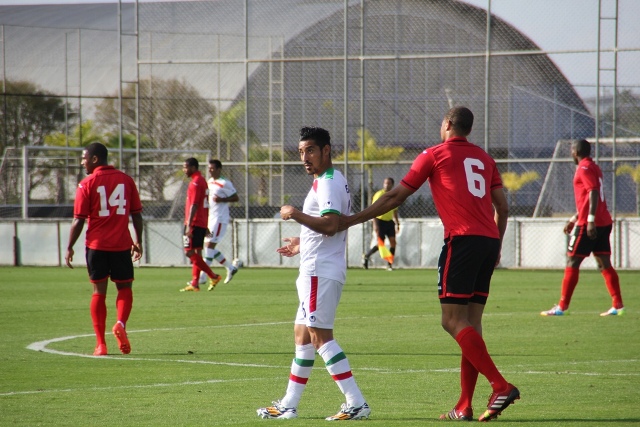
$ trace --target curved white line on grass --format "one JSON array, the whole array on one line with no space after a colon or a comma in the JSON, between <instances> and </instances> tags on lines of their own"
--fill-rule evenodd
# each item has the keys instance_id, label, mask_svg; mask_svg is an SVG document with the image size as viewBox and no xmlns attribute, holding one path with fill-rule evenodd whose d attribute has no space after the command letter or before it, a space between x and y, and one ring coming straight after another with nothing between
<instances>
[{"instance_id":1,"label":"curved white line on grass","mask_svg":"<svg viewBox=\"0 0 640 427\"><path fill-rule=\"evenodd\" d=\"M221 365L241 367L278 368L282 368L282 366L276 366L260 364L251 364L194 360L168 359L113 356L106 355L104 356L95 356L86 354L67 352L46 348L49 344L62 341L85 337L90 337L95 336L92 334L86 334L82 335L70 336L36 342L25 347L30 350L65 356L71 356L101 359L112 359L134 361L147 361L170 362L201 364ZM137 332L148 332L157 330L140 330L128 332L130 333Z\"/></svg>"},{"instance_id":2,"label":"curved white line on grass","mask_svg":"<svg viewBox=\"0 0 640 427\"><path fill-rule=\"evenodd\" d=\"M289 366L224 362L197 360L148 358L115 356L96 356L85 354L60 351L48 348L49 344L78 338L93 337L93 333L55 338L29 344L26 349L65 356L72 356L89 358L110 359L137 361L168 362L246 367L285 369ZM356 370L376 372L384 374L444 373L459 372L459 368L423 369L399 369L360 367ZM502 371L507 374L527 374L536 375L545 374L568 375L601 376L640 376L640 373L627 372L623 373L606 373L558 371L530 371ZM206 327L215 329L224 328L251 327L260 326L270 326L288 324L292 324L291 320L286 322L273 322L227 325L214 325ZM570 362L570 364L576 365L584 363L638 363L638 359L628 360L602 360L578 362ZM178 328L164 328L128 331L132 333L185 330L193 327L180 327ZM391 316L404 318L413 317L426 317L423 315L407 316ZM362 317L351 317L346 319L365 319Z\"/></svg>"}]
</instances>

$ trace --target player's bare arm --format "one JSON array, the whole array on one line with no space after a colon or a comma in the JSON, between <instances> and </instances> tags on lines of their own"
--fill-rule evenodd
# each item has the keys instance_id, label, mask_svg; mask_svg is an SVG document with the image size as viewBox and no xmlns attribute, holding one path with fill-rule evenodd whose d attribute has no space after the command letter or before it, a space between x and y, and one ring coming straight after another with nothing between
<instances>
[{"instance_id":1,"label":"player's bare arm","mask_svg":"<svg viewBox=\"0 0 640 427\"><path fill-rule=\"evenodd\" d=\"M509 209L508 204L506 197L502 188L498 188L491 191L492 203L494 207L494 219L498 228L500 240L501 245L507 226ZM501 252L500 252L496 261L496 267L499 263L501 258Z\"/></svg>"},{"instance_id":2,"label":"player's bare arm","mask_svg":"<svg viewBox=\"0 0 640 427\"><path fill-rule=\"evenodd\" d=\"M502 188L498 188L491 191L492 204L493 204L495 212L494 213L494 219L498 228L500 238L501 242L506 231L508 219L509 210L508 203L506 197Z\"/></svg>"},{"instance_id":3,"label":"player's bare arm","mask_svg":"<svg viewBox=\"0 0 640 427\"><path fill-rule=\"evenodd\" d=\"M136 235L136 242L132 245L131 252L132 257L134 262L140 260L143 254L142 243L143 224L142 213L136 213L131 215L133 224Z\"/></svg>"},{"instance_id":4,"label":"player's bare arm","mask_svg":"<svg viewBox=\"0 0 640 427\"><path fill-rule=\"evenodd\" d=\"M73 247L81 234L83 229L85 220L78 218L74 218L70 230L69 240L65 257L65 262L68 267L73 269L72 263L73 259L74 253Z\"/></svg>"},{"instance_id":5,"label":"player's bare arm","mask_svg":"<svg viewBox=\"0 0 640 427\"><path fill-rule=\"evenodd\" d=\"M566 235L569 235L572 231L574 227L578 217L578 213L576 213L570 218L564 227L563 230Z\"/></svg>"},{"instance_id":6,"label":"player's bare arm","mask_svg":"<svg viewBox=\"0 0 640 427\"><path fill-rule=\"evenodd\" d=\"M589 192L589 214L588 214L590 218L595 218L596 213L599 200L599 190L593 190ZM593 240L597 238L597 231L595 223L595 220L587 222L587 234L589 238Z\"/></svg>"},{"instance_id":7,"label":"player's bare arm","mask_svg":"<svg viewBox=\"0 0 640 427\"><path fill-rule=\"evenodd\" d=\"M282 239L287 244L275 250L283 256L292 257L299 254L300 250L300 241L299 237L290 237Z\"/></svg>"},{"instance_id":8,"label":"player's bare arm","mask_svg":"<svg viewBox=\"0 0 640 427\"><path fill-rule=\"evenodd\" d=\"M340 216L338 231L344 230L352 226L365 222L392 210L401 205L414 191L402 185L397 185L396 187L384 194L379 198L370 206L356 214L349 216Z\"/></svg>"},{"instance_id":9,"label":"player's bare arm","mask_svg":"<svg viewBox=\"0 0 640 427\"><path fill-rule=\"evenodd\" d=\"M190 208L189 217L188 223L186 224L185 235L188 237L193 237L193 222L196 215L197 210L198 206L197 204L193 204Z\"/></svg>"},{"instance_id":10,"label":"player's bare arm","mask_svg":"<svg viewBox=\"0 0 640 427\"><path fill-rule=\"evenodd\" d=\"M239 201L239 197L237 193L234 193L234 194L228 197L224 197L214 196L212 200L216 203L230 203Z\"/></svg>"},{"instance_id":11,"label":"player's bare arm","mask_svg":"<svg viewBox=\"0 0 640 427\"><path fill-rule=\"evenodd\" d=\"M287 220L292 219L302 225L318 233L329 236L335 235L338 231L339 215L333 213L329 213L319 217L310 216L304 213L292 206L288 205L283 205L280 213L282 220Z\"/></svg>"}]
</instances>

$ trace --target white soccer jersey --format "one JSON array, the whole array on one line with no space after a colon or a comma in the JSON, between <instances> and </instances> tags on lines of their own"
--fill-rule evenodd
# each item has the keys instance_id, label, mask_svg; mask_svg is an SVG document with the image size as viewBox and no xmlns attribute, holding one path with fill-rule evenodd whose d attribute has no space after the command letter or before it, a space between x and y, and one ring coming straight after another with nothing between
<instances>
[{"instance_id":1,"label":"white soccer jersey","mask_svg":"<svg viewBox=\"0 0 640 427\"><path fill-rule=\"evenodd\" d=\"M228 203L215 203L214 198L215 196L223 198L229 197L236 193L236 190L231 182L221 175L218 179L209 178L208 182L209 196L209 224L216 222L226 224L230 222L229 205Z\"/></svg>"},{"instance_id":2,"label":"white soccer jersey","mask_svg":"<svg viewBox=\"0 0 640 427\"><path fill-rule=\"evenodd\" d=\"M301 259L300 274L308 276L315 276L332 279L344 283L346 279L346 260L345 255L347 234L346 230L338 232L333 236L323 235L301 225L300 242L300 255ZM351 203L348 185L344 176L337 170L330 168L314 180L313 185L304 202L303 212L311 216L319 217L327 213L334 213L340 215L349 215L351 208Z\"/></svg>"}]
</instances>

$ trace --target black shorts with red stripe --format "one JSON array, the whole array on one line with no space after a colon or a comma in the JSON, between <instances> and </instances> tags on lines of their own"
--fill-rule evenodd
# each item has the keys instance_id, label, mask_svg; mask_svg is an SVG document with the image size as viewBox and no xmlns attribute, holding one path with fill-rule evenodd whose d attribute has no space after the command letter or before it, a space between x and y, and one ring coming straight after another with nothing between
<instances>
[{"instance_id":1,"label":"black shorts with red stripe","mask_svg":"<svg viewBox=\"0 0 640 427\"><path fill-rule=\"evenodd\" d=\"M612 225L596 227L597 236L596 239L590 239L587 233L587 229L586 225L576 225L570 234L567 249L567 255L571 257L587 257L592 253L596 255L611 255L610 236L612 229Z\"/></svg>"},{"instance_id":2,"label":"black shorts with red stripe","mask_svg":"<svg viewBox=\"0 0 640 427\"><path fill-rule=\"evenodd\" d=\"M482 236L455 236L450 239L446 239L439 258L438 265L439 278L438 283L438 293L441 304L458 304L465 305L471 302L485 305L489 294L490 282L500 250L500 243L499 239Z\"/></svg>"},{"instance_id":3,"label":"black shorts with red stripe","mask_svg":"<svg viewBox=\"0 0 640 427\"><path fill-rule=\"evenodd\" d=\"M131 254L131 250L119 251L114 252L91 249L86 247L86 262L91 284L110 278L114 283L127 283L134 280L134 269Z\"/></svg>"},{"instance_id":4,"label":"black shorts with red stripe","mask_svg":"<svg viewBox=\"0 0 640 427\"><path fill-rule=\"evenodd\" d=\"M192 236L188 238L187 234L183 235L183 246L186 252L193 249L202 249L204 246L204 239L207 234L207 229L202 227L192 227Z\"/></svg>"}]
</instances>

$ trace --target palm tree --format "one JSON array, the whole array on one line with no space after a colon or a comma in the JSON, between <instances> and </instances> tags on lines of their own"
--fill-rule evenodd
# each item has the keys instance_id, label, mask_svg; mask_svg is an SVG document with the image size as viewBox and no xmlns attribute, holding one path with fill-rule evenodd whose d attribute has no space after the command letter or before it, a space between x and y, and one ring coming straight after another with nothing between
<instances>
[{"instance_id":1,"label":"palm tree","mask_svg":"<svg viewBox=\"0 0 640 427\"><path fill-rule=\"evenodd\" d=\"M384 146L378 146L376 139L368 129L362 129L357 131L358 138L357 145L358 149L354 151L350 151L348 155L348 160L357 162L363 159L365 162L398 160L404 151L404 147ZM365 164L364 167L368 175L368 194L373 194L373 169L374 165L369 164ZM344 159L344 154L335 157L336 163Z\"/></svg>"}]
</instances>

